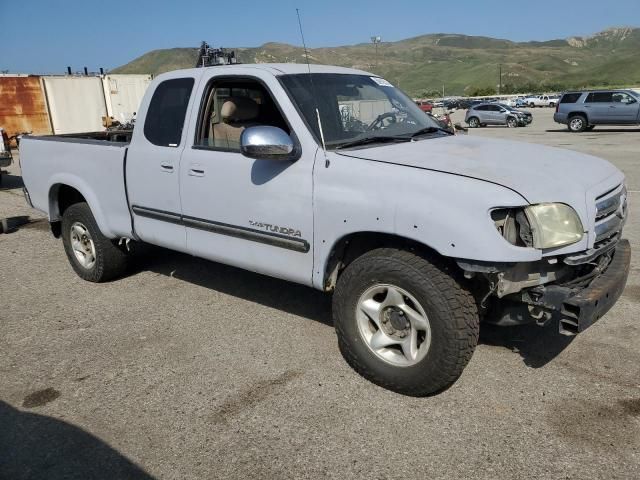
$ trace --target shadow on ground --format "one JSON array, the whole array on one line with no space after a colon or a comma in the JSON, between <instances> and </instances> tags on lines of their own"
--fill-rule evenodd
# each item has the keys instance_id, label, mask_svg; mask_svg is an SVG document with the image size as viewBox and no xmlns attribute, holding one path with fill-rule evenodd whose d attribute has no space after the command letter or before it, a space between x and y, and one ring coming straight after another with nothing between
<instances>
[{"instance_id":1,"label":"shadow on ground","mask_svg":"<svg viewBox=\"0 0 640 480\"><path fill-rule=\"evenodd\" d=\"M137 265L137 270L146 270L180 279L193 284L262 305L316 321L329 326L333 325L331 314L331 296L308 287L198 258L164 249L146 246Z\"/></svg>"},{"instance_id":2,"label":"shadow on ground","mask_svg":"<svg viewBox=\"0 0 640 480\"><path fill-rule=\"evenodd\" d=\"M6 190L22 188L24 184L21 176L8 174L3 172L0 182L0 190Z\"/></svg>"},{"instance_id":3,"label":"shadow on ground","mask_svg":"<svg viewBox=\"0 0 640 480\"><path fill-rule=\"evenodd\" d=\"M42 415L21 411L0 400L0 478L16 480L23 479L134 479L149 479L153 478L141 468L101 440L80 428L63 421Z\"/></svg>"},{"instance_id":4,"label":"shadow on ground","mask_svg":"<svg viewBox=\"0 0 640 480\"><path fill-rule=\"evenodd\" d=\"M480 330L480 344L504 347L520 355L527 366L534 368L539 368L544 366L560 354L573 341L574 337L563 335L557 332L559 327L557 322L552 321L543 327L533 324L508 327L499 327L491 324L483 323Z\"/></svg>"},{"instance_id":5,"label":"shadow on ground","mask_svg":"<svg viewBox=\"0 0 640 480\"><path fill-rule=\"evenodd\" d=\"M636 132L636 133L640 132L640 129L622 128L610 128L596 127L595 129L582 132L579 133L571 132L565 127L564 128L552 129L548 129L544 131L551 133L554 132L560 132L569 134L574 135L580 135L597 134L598 132L605 133L615 133Z\"/></svg>"},{"instance_id":6,"label":"shadow on ground","mask_svg":"<svg viewBox=\"0 0 640 480\"><path fill-rule=\"evenodd\" d=\"M37 229L45 231L49 231L50 227L46 218L41 218L33 219L30 217L25 215L23 216L17 216L5 218L0 218L0 234L4 233L7 234L13 233L21 229Z\"/></svg>"},{"instance_id":7,"label":"shadow on ground","mask_svg":"<svg viewBox=\"0 0 640 480\"><path fill-rule=\"evenodd\" d=\"M331 311L331 296L310 288L232 267L155 247L146 247L137 266L139 270L146 270L180 279L190 283L273 308L331 326L333 325ZM559 335L557 323L541 327L534 324L515 327L498 327L484 323L481 328L480 344L504 347L519 354L526 365L535 368L542 367L552 360L569 345L573 338Z\"/></svg>"}]
</instances>

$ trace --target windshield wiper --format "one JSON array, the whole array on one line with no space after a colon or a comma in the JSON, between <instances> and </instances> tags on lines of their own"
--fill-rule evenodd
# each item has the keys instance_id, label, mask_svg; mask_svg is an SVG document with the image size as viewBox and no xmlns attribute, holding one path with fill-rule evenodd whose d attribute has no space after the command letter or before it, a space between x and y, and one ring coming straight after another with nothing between
<instances>
[{"instance_id":1,"label":"windshield wiper","mask_svg":"<svg viewBox=\"0 0 640 480\"><path fill-rule=\"evenodd\" d=\"M370 137L366 137L340 144L334 148L337 149L342 149L351 147L364 145L378 142L382 143L393 142L398 142L409 141L411 137L401 136L372 136Z\"/></svg>"},{"instance_id":2,"label":"windshield wiper","mask_svg":"<svg viewBox=\"0 0 640 480\"><path fill-rule=\"evenodd\" d=\"M419 135L423 134L439 132L443 132L449 134L449 135L453 135L453 133L448 129L441 127L430 126L418 130L414 132L405 138L413 138Z\"/></svg>"}]
</instances>

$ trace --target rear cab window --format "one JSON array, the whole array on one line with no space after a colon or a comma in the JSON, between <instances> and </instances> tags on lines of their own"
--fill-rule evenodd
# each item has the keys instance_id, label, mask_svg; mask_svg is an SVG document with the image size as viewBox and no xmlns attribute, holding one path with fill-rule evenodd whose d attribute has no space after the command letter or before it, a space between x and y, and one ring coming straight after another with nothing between
<instances>
[{"instance_id":1,"label":"rear cab window","mask_svg":"<svg viewBox=\"0 0 640 480\"><path fill-rule=\"evenodd\" d=\"M157 146L177 148L180 144L188 106L194 84L194 78L179 78L167 80L159 84L152 96L145 119L144 134L148 141Z\"/></svg>"}]
</instances>

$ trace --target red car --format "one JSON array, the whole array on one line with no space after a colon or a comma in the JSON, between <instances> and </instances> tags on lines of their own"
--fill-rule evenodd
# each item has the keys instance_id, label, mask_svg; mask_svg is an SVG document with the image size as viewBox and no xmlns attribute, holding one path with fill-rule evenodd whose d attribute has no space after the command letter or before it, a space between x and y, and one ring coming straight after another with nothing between
<instances>
[{"instance_id":1,"label":"red car","mask_svg":"<svg viewBox=\"0 0 640 480\"><path fill-rule=\"evenodd\" d=\"M431 102L425 101L416 101L416 103L422 111L429 113L431 112L433 108L433 104Z\"/></svg>"}]
</instances>

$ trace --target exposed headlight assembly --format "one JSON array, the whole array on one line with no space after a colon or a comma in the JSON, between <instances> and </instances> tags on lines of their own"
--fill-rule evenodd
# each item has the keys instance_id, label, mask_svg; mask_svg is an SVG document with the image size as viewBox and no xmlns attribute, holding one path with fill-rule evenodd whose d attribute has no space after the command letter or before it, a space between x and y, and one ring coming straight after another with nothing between
<instances>
[{"instance_id":1,"label":"exposed headlight assembly","mask_svg":"<svg viewBox=\"0 0 640 480\"><path fill-rule=\"evenodd\" d=\"M573 208L565 204L559 203L545 203L530 206L525 208L525 213L530 223L533 239L533 246L536 248L545 249L563 246L575 243L579 241L583 238L584 232L583 226L577 214Z\"/></svg>"},{"instance_id":2,"label":"exposed headlight assembly","mask_svg":"<svg viewBox=\"0 0 640 480\"><path fill-rule=\"evenodd\" d=\"M558 203L542 203L523 208L496 209L491 212L491 216L500 234L510 243L517 246L545 249L563 246L577 242L582 239L584 232L582 224L575 210L566 204Z\"/></svg>"}]
</instances>

